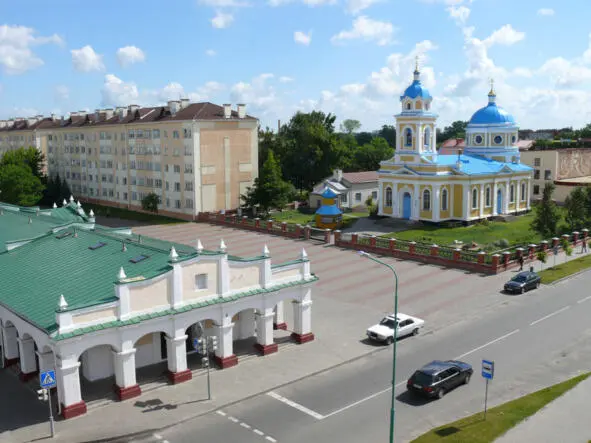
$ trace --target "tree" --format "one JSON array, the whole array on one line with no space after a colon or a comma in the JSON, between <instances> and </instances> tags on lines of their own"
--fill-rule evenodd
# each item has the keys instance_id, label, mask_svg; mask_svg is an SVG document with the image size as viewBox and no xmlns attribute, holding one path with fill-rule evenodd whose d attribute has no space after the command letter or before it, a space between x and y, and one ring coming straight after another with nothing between
<instances>
[{"instance_id":1,"label":"tree","mask_svg":"<svg viewBox=\"0 0 591 443\"><path fill-rule=\"evenodd\" d=\"M0 160L0 168L8 164L19 165L24 165L28 166L33 174L34 175L43 181L44 179L44 175L42 171L45 161L44 155L34 147L30 147L28 148L21 148L14 150L7 151Z\"/></svg>"},{"instance_id":2,"label":"tree","mask_svg":"<svg viewBox=\"0 0 591 443\"><path fill-rule=\"evenodd\" d=\"M246 194L241 196L245 208L256 208L266 216L272 208L283 209L287 204L292 193L292 190L289 184L283 180L281 173L281 169L275 158L274 152L270 150L267 155L267 159L259 173L259 177L255 179L253 187L249 187Z\"/></svg>"},{"instance_id":3,"label":"tree","mask_svg":"<svg viewBox=\"0 0 591 443\"><path fill-rule=\"evenodd\" d=\"M267 158L267 154L269 150L276 150L277 137L275 133L267 127L264 131L259 128L258 134L259 140L259 159L258 157L259 164L259 168L262 168L262 166L265 162Z\"/></svg>"},{"instance_id":4,"label":"tree","mask_svg":"<svg viewBox=\"0 0 591 443\"><path fill-rule=\"evenodd\" d=\"M438 134L437 143L442 142L448 139L457 138L465 138L466 129L468 122L464 121L454 121L450 126L444 127L442 132Z\"/></svg>"},{"instance_id":5,"label":"tree","mask_svg":"<svg viewBox=\"0 0 591 443\"><path fill-rule=\"evenodd\" d=\"M149 212L158 213L158 206L161 202L161 198L156 193L152 192L146 195L141 201L142 209Z\"/></svg>"},{"instance_id":6,"label":"tree","mask_svg":"<svg viewBox=\"0 0 591 443\"><path fill-rule=\"evenodd\" d=\"M386 160L392 157L394 153L394 149L392 149L384 138L380 137L375 137L371 142L357 148L354 157L354 162L356 170L375 171L379 169L381 161Z\"/></svg>"},{"instance_id":7,"label":"tree","mask_svg":"<svg viewBox=\"0 0 591 443\"><path fill-rule=\"evenodd\" d=\"M35 176L30 168L25 164L18 165L16 164L5 164L0 167L0 199L5 202L21 206L32 206L36 204L42 196L44 186L39 177Z\"/></svg>"},{"instance_id":8,"label":"tree","mask_svg":"<svg viewBox=\"0 0 591 443\"><path fill-rule=\"evenodd\" d=\"M396 145L396 131L395 126L391 125L383 125L382 128L377 131L375 135L379 137L381 137L385 139L391 147L395 149Z\"/></svg>"},{"instance_id":9,"label":"tree","mask_svg":"<svg viewBox=\"0 0 591 443\"><path fill-rule=\"evenodd\" d=\"M545 250L541 250L537 252L537 258L542 264L541 266L543 270L543 266L547 261L548 255L546 251Z\"/></svg>"},{"instance_id":10,"label":"tree","mask_svg":"<svg viewBox=\"0 0 591 443\"><path fill-rule=\"evenodd\" d=\"M352 134L356 132L360 129L362 125L361 124L358 120L350 119L344 119L340 126L341 131L346 133L348 134Z\"/></svg>"},{"instance_id":11,"label":"tree","mask_svg":"<svg viewBox=\"0 0 591 443\"><path fill-rule=\"evenodd\" d=\"M60 196L61 200L66 200L67 202L69 198L72 194L71 189L70 191L69 185L65 179L62 179L60 185Z\"/></svg>"},{"instance_id":12,"label":"tree","mask_svg":"<svg viewBox=\"0 0 591 443\"><path fill-rule=\"evenodd\" d=\"M562 238L561 241L561 245L563 250L565 254L565 264L567 261L569 256L571 256L573 252L573 249L570 243L566 238Z\"/></svg>"},{"instance_id":13,"label":"tree","mask_svg":"<svg viewBox=\"0 0 591 443\"><path fill-rule=\"evenodd\" d=\"M586 208L587 200L586 192L581 187L577 187L565 198L565 211L566 209L565 219L572 231L583 227L584 226L587 214Z\"/></svg>"},{"instance_id":14,"label":"tree","mask_svg":"<svg viewBox=\"0 0 591 443\"><path fill-rule=\"evenodd\" d=\"M530 227L544 238L551 238L556 232L558 223L560 219L560 213L555 203L552 199L552 195L554 191L555 187L553 183L546 183L543 192L542 200L540 202L535 208L535 216Z\"/></svg>"}]
</instances>

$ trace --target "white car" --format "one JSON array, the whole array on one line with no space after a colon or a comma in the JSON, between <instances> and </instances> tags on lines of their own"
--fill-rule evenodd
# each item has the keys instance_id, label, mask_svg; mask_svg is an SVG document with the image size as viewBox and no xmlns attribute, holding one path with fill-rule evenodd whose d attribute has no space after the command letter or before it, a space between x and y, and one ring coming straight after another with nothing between
<instances>
[{"instance_id":1,"label":"white car","mask_svg":"<svg viewBox=\"0 0 591 443\"><path fill-rule=\"evenodd\" d=\"M382 342L389 344L393 343L394 339L394 330L395 320L394 313L383 318L379 323L367 329L367 336L372 340ZM398 326L397 337L402 337L410 335L417 335L419 331L424 325L424 320L404 314L398 312Z\"/></svg>"}]
</instances>

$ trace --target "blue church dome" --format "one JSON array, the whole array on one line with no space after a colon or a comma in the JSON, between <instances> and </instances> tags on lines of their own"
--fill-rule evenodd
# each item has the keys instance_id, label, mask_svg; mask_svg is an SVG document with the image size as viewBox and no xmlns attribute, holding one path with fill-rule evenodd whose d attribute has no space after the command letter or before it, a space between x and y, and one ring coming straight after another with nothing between
<instances>
[{"instance_id":1,"label":"blue church dome","mask_svg":"<svg viewBox=\"0 0 591 443\"><path fill-rule=\"evenodd\" d=\"M491 90L488 95L489 101L488 105L475 112L471 118L469 124L483 125L506 124L515 124L514 117L501 107L497 106L496 101L496 93L491 85Z\"/></svg>"},{"instance_id":2,"label":"blue church dome","mask_svg":"<svg viewBox=\"0 0 591 443\"><path fill-rule=\"evenodd\" d=\"M403 95L402 95L401 99L407 97L413 99L419 97L424 99L428 99L432 98L428 90L424 87L422 85L420 80L414 80L412 84L405 90Z\"/></svg>"}]
</instances>

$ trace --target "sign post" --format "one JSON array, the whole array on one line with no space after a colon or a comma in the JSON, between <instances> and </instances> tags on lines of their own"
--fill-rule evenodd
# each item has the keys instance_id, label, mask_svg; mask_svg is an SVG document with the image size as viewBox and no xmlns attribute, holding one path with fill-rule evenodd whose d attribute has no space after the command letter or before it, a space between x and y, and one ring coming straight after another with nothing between
<instances>
[{"instance_id":1,"label":"sign post","mask_svg":"<svg viewBox=\"0 0 591 443\"><path fill-rule=\"evenodd\" d=\"M482 361L482 373L481 371L482 376L486 381L485 393L484 414L484 420L486 420L487 410L487 406L488 390L489 380L492 380L494 376L494 361L483 360Z\"/></svg>"},{"instance_id":2,"label":"sign post","mask_svg":"<svg viewBox=\"0 0 591 443\"><path fill-rule=\"evenodd\" d=\"M52 407L51 393L51 389L55 387L57 383L56 384L55 370L49 370L40 373L40 383L41 389L37 391L38 397L40 400L48 402L49 412L49 417L51 437L52 439L55 435L55 428Z\"/></svg>"},{"instance_id":3,"label":"sign post","mask_svg":"<svg viewBox=\"0 0 591 443\"><path fill-rule=\"evenodd\" d=\"M193 338L193 345L194 349L198 351L202 356L202 366L207 368L207 382L208 400L211 400L211 393L210 370L210 353L217 351L217 337L213 336L207 336L203 338Z\"/></svg>"}]
</instances>

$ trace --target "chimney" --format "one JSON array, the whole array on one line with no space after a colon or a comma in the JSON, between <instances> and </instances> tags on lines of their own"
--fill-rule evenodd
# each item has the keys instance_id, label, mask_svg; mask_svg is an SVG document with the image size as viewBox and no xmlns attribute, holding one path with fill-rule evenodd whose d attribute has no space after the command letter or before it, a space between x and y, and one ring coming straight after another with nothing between
<instances>
[{"instance_id":1,"label":"chimney","mask_svg":"<svg viewBox=\"0 0 591 443\"><path fill-rule=\"evenodd\" d=\"M126 117L127 113L127 108L125 107L117 107L116 109L116 113L119 119L119 120L123 120Z\"/></svg>"},{"instance_id":2,"label":"chimney","mask_svg":"<svg viewBox=\"0 0 591 443\"><path fill-rule=\"evenodd\" d=\"M4 120L0 120L0 129L5 128L7 126L7 122Z\"/></svg>"},{"instance_id":3,"label":"chimney","mask_svg":"<svg viewBox=\"0 0 591 443\"><path fill-rule=\"evenodd\" d=\"M37 118L35 117L29 117L31 118L27 118L27 126L31 126L35 124L37 122Z\"/></svg>"},{"instance_id":4,"label":"chimney","mask_svg":"<svg viewBox=\"0 0 591 443\"><path fill-rule=\"evenodd\" d=\"M52 122L58 121L57 120L57 116L53 113L52 112L51 117Z\"/></svg>"},{"instance_id":5,"label":"chimney","mask_svg":"<svg viewBox=\"0 0 591 443\"><path fill-rule=\"evenodd\" d=\"M87 112L83 110L84 111L78 111L78 115L84 117L87 115Z\"/></svg>"},{"instance_id":6,"label":"chimney","mask_svg":"<svg viewBox=\"0 0 591 443\"><path fill-rule=\"evenodd\" d=\"M39 122L41 120L45 117L42 115L42 114L39 114L35 116Z\"/></svg>"},{"instance_id":7,"label":"chimney","mask_svg":"<svg viewBox=\"0 0 591 443\"><path fill-rule=\"evenodd\" d=\"M180 101L180 109L184 109L189 106L190 102L190 99L188 98L182 98Z\"/></svg>"},{"instance_id":8,"label":"chimney","mask_svg":"<svg viewBox=\"0 0 591 443\"><path fill-rule=\"evenodd\" d=\"M231 118L231 104L223 104L224 112L224 118L228 119Z\"/></svg>"},{"instance_id":9,"label":"chimney","mask_svg":"<svg viewBox=\"0 0 591 443\"><path fill-rule=\"evenodd\" d=\"M168 102L168 106L170 111L172 115L174 115L179 111L181 103L180 101L173 100L169 100Z\"/></svg>"},{"instance_id":10,"label":"chimney","mask_svg":"<svg viewBox=\"0 0 591 443\"><path fill-rule=\"evenodd\" d=\"M71 111L73 112L70 112L70 117L74 117L78 116L79 113L75 111Z\"/></svg>"},{"instance_id":11,"label":"chimney","mask_svg":"<svg viewBox=\"0 0 591 443\"><path fill-rule=\"evenodd\" d=\"M238 104L237 106L238 118L240 118L242 119L246 117L246 105L244 104Z\"/></svg>"},{"instance_id":12,"label":"chimney","mask_svg":"<svg viewBox=\"0 0 591 443\"><path fill-rule=\"evenodd\" d=\"M94 115L95 122L99 122L100 120L100 113L101 113L100 109L96 109L95 112L95 117Z\"/></svg>"},{"instance_id":13,"label":"chimney","mask_svg":"<svg viewBox=\"0 0 591 443\"><path fill-rule=\"evenodd\" d=\"M457 169L461 169L461 161L462 149L458 149L458 153L456 165Z\"/></svg>"},{"instance_id":14,"label":"chimney","mask_svg":"<svg viewBox=\"0 0 591 443\"><path fill-rule=\"evenodd\" d=\"M139 106L134 104L132 104L128 107L130 115L131 114L134 113L139 109Z\"/></svg>"},{"instance_id":15,"label":"chimney","mask_svg":"<svg viewBox=\"0 0 591 443\"><path fill-rule=\"evenodd\" d=\"M336 180L340 183L343 177L343 173L342 169L336 169L333 171L333 175Z\"/></svg>"},{"instance_id":16,"label":"chimney","mask_svg":"<svg viewBox=\"0 0 591 443\"><path fill-rule=\"evenodd\" d=\"M105 120L110 120L113 116L113 109L111 108L107 108L103 110L105 114Z\"/></svg>"}]
</instances>

